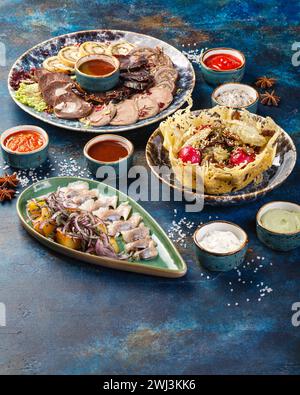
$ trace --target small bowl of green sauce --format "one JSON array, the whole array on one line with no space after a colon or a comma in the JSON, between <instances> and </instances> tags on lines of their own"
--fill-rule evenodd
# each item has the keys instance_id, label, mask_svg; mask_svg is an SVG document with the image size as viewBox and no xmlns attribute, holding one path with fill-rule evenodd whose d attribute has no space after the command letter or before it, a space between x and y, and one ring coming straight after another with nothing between
<instances>
[{"instance_id":1,"label":"small bowl of green sauce","mask_svg":"<svg viewBox=\"0 0 300 395\"><path fill-rule=\"evenodd\" d=\"M300 205L295 203L284 201L273 201L262 206L258 212L256 218L256 229L259 240L272 249L279 251L289 251L294 249L300 247Z\"/></svg>"}]
</instances>

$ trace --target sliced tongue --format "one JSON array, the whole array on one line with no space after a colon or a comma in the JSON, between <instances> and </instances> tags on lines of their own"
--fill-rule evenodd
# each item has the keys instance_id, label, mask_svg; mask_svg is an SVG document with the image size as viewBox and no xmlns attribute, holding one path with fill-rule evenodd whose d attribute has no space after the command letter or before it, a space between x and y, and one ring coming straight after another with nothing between
<instances>
[{"instance_id":1,"label":"sliced tongue","mask_svg":"<svg viewBox=\"0 0 300 395\"><path fill-rule=\"evenodd\" d=\"M95 106L94 108L90 115L86 118L92 126L103 126L109 124L113 117L115 116L116 112L116 107L114 104L110 103L106 105L107 104Z\"/></svg>"},{"instance_id":2,"label":"sliced tongue","mask_svg":"<svg viewBox=\"0 0 300 395\"><path fill-rule=\"evenodd\" d=\"M54 107L54 111L55 115L59 118L68 119L77 119L81 118L86 117L91 113L92 109L92 105L86 102L80 98L72 92L68 92L58 97L55 102Z\"/></svg>"},{"instance_id":3,"label":"sliced tongue","mask_svg":"<svg viewBox=\"0 0 300 395\"><path fill-rule=\"evenodd\" d=\"M160 110L157 102L150 97L145 95L139 94L141 95L135 95L134 97L138 109L138 113L139 119L145 119L156 115Z\"/></svg>"},{"instance_id":4,"label":"sliced tongue","mask_svg":"<svg viewBox=\"0 0 300 395\"><path fill-rule=\"evenodd\" d=\"M56 99L60 96L71 91L72 85L73 84L63 81L52 81L52 82L48 84L42 92L43 96L44 99L47 104L51 106L54 106Z\"/></svg>"},{"instance_id":5,"label":"sliced tongue","mask_svg":"<svg viewBox=\"0 0 300 395\"><path fill-rule=\"evenodd\" d=\"M40 90L43 91L51 82L56 81L72 82L72 79L67 75L63 73L55 72L48 72L46 73L42 73L39 78L38 81Z\"/></svg>"},{"instance_id":6,"label":"sliced tongue","mask_svg":"<svg viewBox=\"0 0 300 395\"><path fill-rule=\"evenodd\" d=\"M39 81L43 74L44 75L49 73L46 69L42 68L39 68L35 70L34 73L34 77L37 82L39 82Z\"/></svg>"},{"instance_id":7,"label":"sliced tongue","mask_svg":"<svg viewBox=\"0 0 300 395\"><path fill-rule=\"evenodd\" d=\"M118 126L119 125L127 125L135 123L138 119L138 109L136 105L135 100L129 99L126 100L116 105L116 114L115 116L110 123L112 125Z\"/></svg>"}]
</instances>

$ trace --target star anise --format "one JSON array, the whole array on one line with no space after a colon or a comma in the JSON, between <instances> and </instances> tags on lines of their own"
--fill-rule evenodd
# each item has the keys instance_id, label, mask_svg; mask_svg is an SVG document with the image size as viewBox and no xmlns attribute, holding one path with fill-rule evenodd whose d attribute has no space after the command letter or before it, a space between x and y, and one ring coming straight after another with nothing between
<instances>
[{"instance_id":1,"label":"star anise","mask_svg":"<svg viewBox=\"0 0 300 395\"><path fill-rule=\"evenodd\" d=\"M276 79L274 78L269 77L265 76L262 76L257 79L255 83L256 86L263 89L270 88L276 83Z\"/></svg>"},{"instance_id":2,"label":"star anise","mask_svg":"<svg viewBox=\"0 0 300 395\"><path fill-rule=\"evenodd\" d=\"M0 177L0 185L2 188L9 187L16 188L19 182L18 178L16 173L11 174L13 175L9 175L6 173L5 172L4 176Z\"/></svg>"},{"instance_id":3,"label":"star anise","mask_svg":"<svg viewBox=\"0 0 300 395\"><path fill-rule=\"evenodd\" d=\"M6 200L12 200L16 192L14 191L16 190L4 188L0 188L0 202L2 202Z\"/></svg>"},{"instance_id":4,"label":"star anise","mask_svg":"<svg viewBox=\"0 0 300 395\"><path fill-rule=\"evenodd\" d=\"M278 106L279 100L280 102L280 98L279 96L275 94L275 90L274 90L271 92L266 91L266 92L260 95L261 99L261 103L264 105L273 106Z\"/></svg>"}]
</instances>

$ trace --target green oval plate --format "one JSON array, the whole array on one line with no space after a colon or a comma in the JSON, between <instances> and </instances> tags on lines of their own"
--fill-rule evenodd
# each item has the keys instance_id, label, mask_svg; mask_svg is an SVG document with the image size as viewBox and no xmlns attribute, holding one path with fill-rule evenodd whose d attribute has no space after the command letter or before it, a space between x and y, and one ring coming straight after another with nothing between
<instances>
[{"instance_id":1,"label":"green oval plate","mask_svg":"<svg viewBox=\"0 0 300 395\"><path fill-rule=\"evenodd\" d=\"M51 249L65 255L85 262L116 269L163 277L176 278L184 276L187 270L186 264L177 250L164 231L152 217L137 203L125 194L103 183L96 181L82 178L72 177L54 177L35 183L22 192L17 201L17 212L22 224L28 232L40 242ZM146 226L151 230L152 238L157 244L159 254L155 259L142 261L126 261L92 255L84 252L76 251L61 245L50 239L43 236L34 230L26 214L26 204L28 200L56 191L59 186L63 187L74 181L84 181L88 182L90 188L95 188L99 189L100 193L107 195L117 195L120 203L120 201L128 201L132 208L133 212L137 212L141 215Z\"/></svg>"}]
</instances>

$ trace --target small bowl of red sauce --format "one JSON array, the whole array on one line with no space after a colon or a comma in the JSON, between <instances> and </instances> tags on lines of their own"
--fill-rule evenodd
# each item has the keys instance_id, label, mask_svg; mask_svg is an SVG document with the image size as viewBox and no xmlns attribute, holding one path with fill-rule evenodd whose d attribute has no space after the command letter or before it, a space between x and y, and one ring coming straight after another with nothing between
<instances>
[{"instance_id":1,"label":"small bowl of red sauce","mask_svg":"<svg viewBox=\"0 0 300 395\"><path fill-rule=\"evenodd\" d=\"M88 167L92 173L94 175L98 178L104 178L103 172L107 170L107 176L112 179L120 176L126 174L132 163L134 148L133 144L127 139L121 136L110 134L103 134L92 139L85 145L83 153L87 161ZM102 166L106 166L105 170Z\"/></svg>"},{"instance_id":2,"label":"small bowl of red sauce","mask_svg":"<svg viewBox=\"0 0 300 395\"><path fill-rule=\"evenodd\" d=\"M212 48L214 49L209 49L202 54L200 60L201 70L204 78L206 82L212 85L218 85L222 84L226 82L237 82L241 81L244 75L246 62L244 54L240 51L230 48Z\"/></svg>"},{"instance_id":3,"label":"small bowl of red sauce","mask_svg":"<svg viewBox=\"0 0 300 395\"><path fill-rule=\"evenodd\" d=\"M0 141L3 157L5 161L9 166L22 169L29 168L35 168L42 164L47 158L49 141L48 134L42 128L32 125L20 125L7 130L2 133Z\"/></svg>"},{"instance_id":4,"label":"small bowl of red sauce","mask_svg":"<svg viewBox=\"0 0 300 395\"><path fill-rule=\"evenodd\" d=\"M116 86L119 81L120 71L120 65L119 60L115 57L110 55L100 54L90 54L92 55L87 55L78 59L75 65L75 69L76 79L79 85L83 88L91 92L100 92L109 90Z\"/></svg>"}]
</instances>

